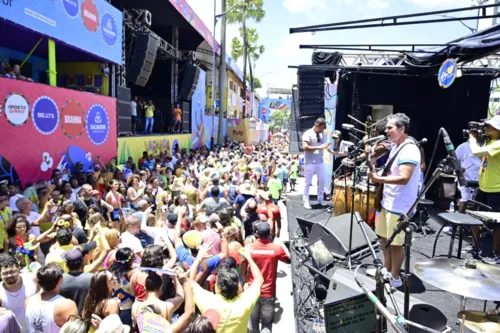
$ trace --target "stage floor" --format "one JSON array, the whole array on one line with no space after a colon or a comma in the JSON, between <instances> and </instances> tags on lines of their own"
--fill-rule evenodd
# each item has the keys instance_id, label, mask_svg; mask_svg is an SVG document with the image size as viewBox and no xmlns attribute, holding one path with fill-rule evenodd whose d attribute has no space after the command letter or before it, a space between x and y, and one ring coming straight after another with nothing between
<instances>
[{"instance_id":1,"label":"stage floor","mask_svg":"<svg viewBox=\"0 0 500 333\"><path fill-rule=\"evenodd\" d=\"M448 325L457 331L458 325L455 324L458 312L460 311L460 296L441 290L422 281L416 276L412 274L412 296L439 309L445 314L448 319ZM333 214L329 213L311 198L312 210L306 210L302 204L302 196L296 195L287 197L286 203L288 218L288 227L290 240L294 239L299 226L296 219L297 217L323 224L330 218L334 218ZM435 233L425 237L420 233L415 233L412 248L411 267L419 261L431 258L433 245L435 238ZM439 255L448 253L450 237L449 233L442 232L436 248L436 254ZM299 290L297 272L304 269L301 264L297 264L297 254L292 251L292 264L293 268L292 273L294 286L294 290ZM465 310L472 310L483 311L484 305L484 301L473 299L467 299ZM441 226L436 217L439 211L430 211L432 216L429 222L430 226L437 232ZM335 270L343 266L339 263L327 272L327 275L331 276ZM295 292L294 299L295 314L298 321L297 306L297 300L298 294ZM370 256L360 261L364 263L371 263L373 259ZM494 309L496 305L492 302L487 302L487 309ZM378 249L377 254L383 262L383 253ZM463 247L470 245L470 240L466 239L463 243ZM458 246L458 242L456 239L455 243L454 254L456 254ZM471 256L462 251L462 258L467 258ZM306 332L298 327L297 332ZM360 228L356 223L352 228ZM403 312L403 307L399 309ZM293 241L289 246L292 247ZM402 287L398 290L402 291Z\"/></svg>"}]
</instances>

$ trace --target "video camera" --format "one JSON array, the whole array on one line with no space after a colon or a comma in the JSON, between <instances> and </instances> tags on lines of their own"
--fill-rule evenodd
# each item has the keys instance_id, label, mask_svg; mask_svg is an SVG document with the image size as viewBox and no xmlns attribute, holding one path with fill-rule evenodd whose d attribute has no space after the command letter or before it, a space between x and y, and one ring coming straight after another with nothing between
<instances>
[{"instance_id":1,"label":"video camera","mask_svg":"<svg viewBox=\"0 0 500 333\"><path fill-rule=\"evenodd\" d=\"M472 121L468 123L468 129L464 129L463 132L463 138L468 139L470 134L475 134L478 139L482 139L486 136L485 131L485 122L480 122Z\"/></svg>"}]
</instances>

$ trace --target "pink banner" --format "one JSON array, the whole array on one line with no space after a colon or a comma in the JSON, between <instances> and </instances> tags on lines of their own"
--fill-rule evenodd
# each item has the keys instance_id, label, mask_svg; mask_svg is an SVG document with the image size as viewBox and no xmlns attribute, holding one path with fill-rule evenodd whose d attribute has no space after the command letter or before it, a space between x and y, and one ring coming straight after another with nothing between
<instances>
[{"instance_id":1,"label":"pink banner","mask_svg":"<svg viewBox=\"0 0 500 333\"><path fill-rule=\"evenodd\" d=\"M0 133L2 133L2 145L0 149L0 180L7 180L11 183L21 182L23 186L30 182L42 179L49 180L54 169L73 169L77 162L81 162L86 171L99 155L105 164L116 156L117 142L116 117L116 99L93 94L10 79L0 78Z\"/></svg>"},{"instance_id":2,"label":"pink banner","mask_svg":"<svg viewBox=\"0 0 500 333\"><path fill-rule=\"evenodd\" d=\"M198 31L203 38L207 41L208 45L214 49L214 42L212 33L210 30L200 18L193 10L186 0L169 0L170 2L177 10L191 25L194 29ZM216 41L215 49L217 54L220 54L220 44Z\"/></svg>"}]
</instances>

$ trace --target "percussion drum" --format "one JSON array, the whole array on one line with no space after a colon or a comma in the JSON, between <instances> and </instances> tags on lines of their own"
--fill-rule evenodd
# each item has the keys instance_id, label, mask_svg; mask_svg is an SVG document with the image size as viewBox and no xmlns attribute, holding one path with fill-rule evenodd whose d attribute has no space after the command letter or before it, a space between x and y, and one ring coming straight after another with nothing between
<instances>
[{"instance_id":1,"label":"percussion drum","mask_svg":"<svg viewBox=\"0 0 500 333\"><path fill-rule=\"evenodd\" d=\"M369 186L370 192L368 196L368 187L365 185L356 185L356 191L354 201L354 212L359 212L362 218L368 225L373 226L375 221L375 196L376 190L375 186Z\"/></svg>"},{"instance_id":2,"label":"percussion drum","mask_svg":"<svg viewBox=\"0 0 500 333\"><path fill-rule=\"evenodd\" d=\"M334 189L333 200L332 198L334 211L335 216L339 216L350 212L351 207L352 203L352 197L353 185L352 181L348 178L338 178L334 180Z\"/></svg>"}]
</instances>

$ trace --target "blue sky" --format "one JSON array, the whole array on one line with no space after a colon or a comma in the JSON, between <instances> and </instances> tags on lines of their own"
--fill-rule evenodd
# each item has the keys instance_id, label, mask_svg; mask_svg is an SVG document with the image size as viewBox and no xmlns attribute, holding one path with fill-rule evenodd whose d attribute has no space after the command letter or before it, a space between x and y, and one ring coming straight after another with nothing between
<instances>
[{"instance_id":1,"label":"blue sky","mask_svg":"<svg viewBox=\"0 0 500 333\"><path fill-rule=\"evenodd\" d=\"M289 28L302 26L395 15L462 7L469 7L478 0L264 0L265 4L266 17L258 24L250 22L249 25L257 28L260 38L260 43L267 49L258 62L255 70L256 76L260 78L265 88L259 91L261 96L265 95L266 87L290 88L296 81L296 70L288 69L288 65L299 65L311 63L312 50L301 50L297 47L301 44L334 44L397 43L444 43L456 38L469 34L469 30L458 22L379 28L319 32L313 35L311 33L289 34ZM213 0L187 0L206 25L212 27L213 17ZM238 34L237 27L228 26L228 41ZM469 26L476 27L476 21L465 21ZM226 47L230 54L230 41ZM220 31L220 24L217 28L217 38ZM242 69L242 60L238 62ZM472 11L467 14L474 15Z\"/></svg>"}]
</instances>

